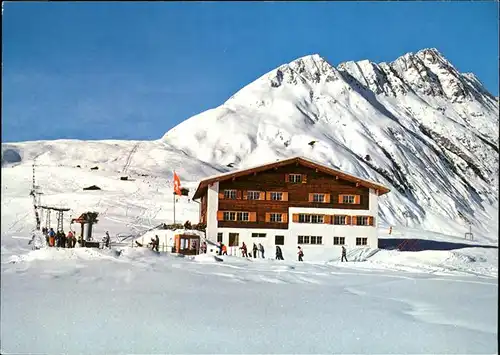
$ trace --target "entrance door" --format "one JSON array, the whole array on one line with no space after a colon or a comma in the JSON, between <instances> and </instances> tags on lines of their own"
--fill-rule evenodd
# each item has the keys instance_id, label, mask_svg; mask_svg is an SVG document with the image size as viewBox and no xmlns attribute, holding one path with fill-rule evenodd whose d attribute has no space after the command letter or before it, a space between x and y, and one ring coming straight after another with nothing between
<instances>
[{"instance_id":1,"label":"entrance door","mask_svg":"<svg viewBox=\"0 0 500 355\"><path fill-rule=\"evenodd\" d=\"M229 233L229 247L239 246L239 233Z\"/></svg>"}]
</instances>

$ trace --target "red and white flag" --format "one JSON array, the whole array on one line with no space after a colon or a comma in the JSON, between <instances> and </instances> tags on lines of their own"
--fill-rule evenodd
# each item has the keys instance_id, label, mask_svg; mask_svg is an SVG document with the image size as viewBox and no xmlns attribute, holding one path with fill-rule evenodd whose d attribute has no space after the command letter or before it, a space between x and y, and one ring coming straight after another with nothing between
<instances>
[{"instance_id":1,"label":"red and white flag","mask_svg":"<svg viewBox=\"0 0 500 355\"><path fill-rule=\"evenodd\" d=\"M175 172L174 170L174 190L175 194L179 195L180 196L182 195L181 190L181 183L179 178Z\"/></svg>"}]
</instances>

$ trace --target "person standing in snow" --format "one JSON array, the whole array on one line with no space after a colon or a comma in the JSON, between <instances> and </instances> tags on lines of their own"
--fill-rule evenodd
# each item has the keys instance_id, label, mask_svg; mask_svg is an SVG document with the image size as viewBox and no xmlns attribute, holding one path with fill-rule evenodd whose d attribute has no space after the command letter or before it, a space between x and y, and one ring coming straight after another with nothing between
<instances>
[{"instance_id":1,"label":"person standing in snow","mask_svg":"<svg viewBox=\"0 0 500 355\"><path fill-rule=\"evenodd\" d=\"M226 245L222 244L222 255L227 255L227 249Z\"/></svg>"},{"instance_id":2,"label":"person standing in snow","mask_svg":"<svg viewBox=\"0 0 500 355\"><path fill-rule=\"evenodd\" d=\"M261 254L261 257L264 258L265 258L264 253L264 248L262 244L260 242L258 246L258 247Z\"/></svg>"},{"instance_id":3,"label":"person standing in snow","mask_svg":"<svg viewBox=\"0 0 500 355\"><path fill-rule=\"evenodd\" d=\"M104 238L104 246L105 248L109 248L110 244L110 238L109 233L110 232L106 231L106 234Z\"/></svg>"},{"instance_id":4,"label":"person standing in snow","mask_svg":"<svg viewBox=\"0 0 500 355\"><path fill-rule=\"evenodd\" d=\"M252 247L253 254L253 258L257 258L257 253L258 249L256 244L254 242L253 244L253 249Z\"/></svg>"},{"instance_id":5,"label":"person standing in snow","mask_svg":"<svg viewBox=\"0 0 500 355\"><path fill-rule=\"evenodd\" d=\"M303 252L300 246L298 246L298 261L302 262L303 260L304 253Z\"/></svg>"},{"instance_id":6,"label":"person standing in snow","mask_svg":"<svg viewBox=\"0 0 500 355\"><path fill-rule=\"evenodd\" d=\"M247 251L247 247L245 243L243 241L242 247L240 248L242 251L242 257L248 257Z\"/></svg>"},{"instance_id":7,"label":"person standing in snow","mask_svg":"<svg viewBox=\"0 0 500 355\"><path fill-rule=\"evenodd\" d=\"M201 249L202 253L206 254L207 252L207 245L205 241L202 243Z\"/></svg>"},{"instance_id":8,"label":"person standing in snow","mask_svg":"<svg viewBox=\"0 0 500 355\"><path fill-rule=\"evenodd\" d=\"M74 236L72 231L70 230L67 235L67 246L68 248L72 248L74 247L73 240Z\"/></svg>"},{"instance_id":9,"label":"person standing in snow","mask_svg":"<svg viewBox=\"0 0 500 355\"><path fill-rule=\"evenodd\" d=\"M61 245L61 234L60 230L58 230L55 235L55 237L56 247L60 247Z\"/></svg>"},{"instance_id":10,"label":"person standing in snow","mask_svg":"<svg viewBox=\"0 0 500 355\"><path fill-rule=\"evenodd\" d=\"M155 247L157 252L159 252L159 239L158 235L155 235Z\"/></svg>"},{"instance_id":11,"label":"person standing in snow","mask_svg":"<svg viewBox=\"0 0 500 355\"><path fill-rule=\"evenodd\" d=\"M60 245L62 248L66 248L66 235L63 230L61 230L60 237Z\"/></svg>"},{"instance_id":12,"label":"person standing in snow","mask_svg":"<svg viewBox=\"0 0 500 355\"><path fill-rule=\"evenodd\" d=\"M346 255L346 249L343 245L342 248L342 253L341 262L345 261L344 260L344 258L347 263L348 261Z\"/></svg>"},{"instance_id":13,"label":"person standing in snow","mask_svg":"<svg viewBox=\"0 0 500 355\"><path fill-rule=\"evenodd\" d=\"M54 228L50 228L50 231L48 232L49 240L49 245L50 247L54 247L55 245L55 235L56 235L53 229Z\"/></svg>"},{"instance_id":14,"label":"person standing in snow","mask_svg":"<svg viewBox=\"0 0 500 355\"><path fill-rule=\"evenodd\" d=\"M282 253L282 251L280 247L278 246L276 246L276 260L284 260Z\"/></svg>"}]
</instances>

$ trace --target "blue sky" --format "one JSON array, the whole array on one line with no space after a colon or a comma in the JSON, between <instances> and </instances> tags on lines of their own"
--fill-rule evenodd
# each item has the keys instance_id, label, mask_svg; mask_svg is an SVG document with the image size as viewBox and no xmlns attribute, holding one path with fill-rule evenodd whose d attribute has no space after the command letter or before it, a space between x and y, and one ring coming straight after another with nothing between
<instances>
[{"instance_id":1,"label":"blue sky","mask_svg":"<svg viewBox=\"0 0 500 355\"><path fill-rule=\"evenodd\" d=\"M193 115L220 105L237 91L270 70L304 55L318 53L334 65L349 60L391 61L407 52L414 52L424 48L435 47L462 72L474 72L490 92L498 96L498 5L494 2L200 2L136 2L66 2L4 3L2 30L3 39L2 112L2 141L17 141L67 138L90 139L157 139L174 126Z\"/></svg>"}]
</instances>

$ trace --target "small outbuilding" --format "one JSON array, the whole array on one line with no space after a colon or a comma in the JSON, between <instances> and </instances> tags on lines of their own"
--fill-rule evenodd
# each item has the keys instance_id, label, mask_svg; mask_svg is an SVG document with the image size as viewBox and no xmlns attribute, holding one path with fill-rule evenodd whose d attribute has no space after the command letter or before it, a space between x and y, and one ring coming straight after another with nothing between
<instances>
[{"instance_id":1,"label":"small outbuilding","mask_svg":"<svg viewBox=\"0 0 500 355\"><path fill-rule=\"evenodd\" d=\"M179 254L186 255L199 255L200 240L200 236L196 235L188 234L175 234L174 244L175 252Z\"/></svg>"}]
</instances>

